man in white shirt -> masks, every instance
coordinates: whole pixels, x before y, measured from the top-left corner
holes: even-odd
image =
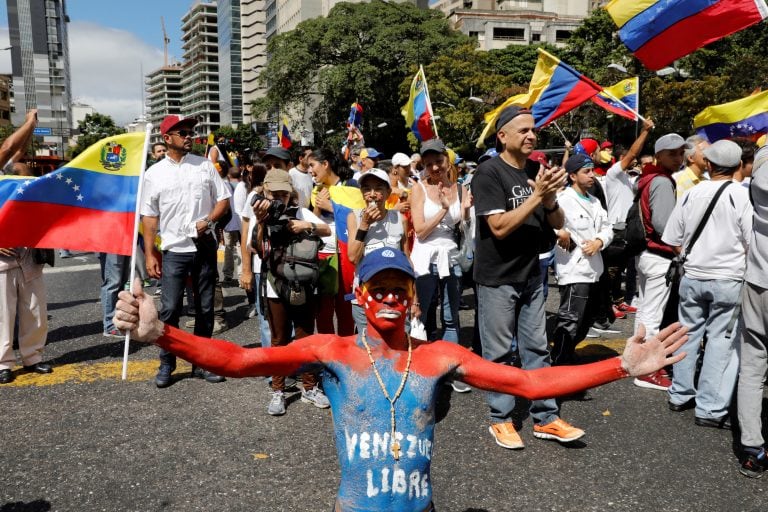
[[[299,199],[299,206],[305,209],[309,207],[311,195],[314,184],[312,177],[309,173],[308,159],[312,152],[312,148],[308,147],[302,147],[298,156],[298,161],[297,165],[289,170],[289,172],[294,190],[298,193]]]
[[[737,336],[734,331],[746,264],[746,255],[752,230],[753,210],[747,190],[732,182],[732,177],[741,164],[741,148],[730,140],[719,140],[702,151],[712,180],[701,182],[686,193],[672,211],[662,237],[663,241],[673,247],[683,257],[685,273],[680,282],[679,318],[681,323],[690,329],[688,340],[678,351],[688,353],[687,362],[677,362],[673,368],[672,385],[668,388],[670,410],[678,412],[695,407],[695,423],[701,427],[730,428],[728,410],[735,387],[738,369]],[[691,241],[719,189],[723,189],[697,239]],[[706,335],[707,341],[697,385],[694,380],[702,341]]]
[[[164,117],[159,129],[168,149],[166,157],[146,170],[141,209],[143,229],[145,240],[154,240],[158,230],[162,233],[162,256],[152,244],[147,244],[146,265],[150,278],[161,279],[162,289],[160,317],[170,325],[178,326],[182,310],[182,300],[187,277],[191,275],[196,312],[195,335],[211,337],[214,322],[213,303],[214,289],[217,277],[217,242],[214,234],[215,222],[224,215],[229,205],[230,192],[211,161],[205,158],[190,154],[194,136],[195,119],[174,115]],[[171,385],[171,375],[176,365],[175,356],[161,349],[160,367],[155,379],[158,389]],[[221,382],[223,378],[193,366],[193,376],[203,378],[209,382]]]

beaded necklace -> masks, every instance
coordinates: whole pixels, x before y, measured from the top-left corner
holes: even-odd
[[[395,437],[396,431],[395,404],[403,391],[408,377],[412,358],[412,346],[411,337],[407,334],[408,342],[408,356],[405,370],[399,386],[393,398],[390,397],[383,380],[376,366],[370,347],[367,342],[365,333],[362,333],[361,339],[365,347],[373,370],[383,394],[390,404],[391,422],[391,434],[393,455],[395,460],[399,460],[400,454],[400,446]]]

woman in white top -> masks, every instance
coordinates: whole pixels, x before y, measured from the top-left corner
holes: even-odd
[[[349,213],[347,221],[349,240],[347,250],[349,259],[353,264],[358,265],[364,256],[374,250],[384,247],[394,248],[403,251],[408,255],[405,242],[408,228],[407,222],[401,212],[395,209],[387,209],[386,204],[392,190],[387,174],[383,170],[374,168],[362,175],[359,182],[361,191],[368,206],[362,210],[355,210]],[[358,333],[363,333],[367,323],[364,309],[353,299],[352,304],[352,313]],[[356,273],[354,286],[358,286],[358,278]]]
[[[317,185],[313,191],[311,200],[312,212],[330,226],[330,235],[323,237],[324,246],[321,250],[319,256],[321,260],[327,260],[336,255],[338,250],[337,246],[335,221],[329,188],[337,186],[351,186],[358,187],[357,182],[351,179],[352,171],[338,153],[325,147],[312,152],[308,159],[309,171]],[[325,334],[337,334],[341,336],[347,336],[354,333],[354,324],[352,316],[351,305],[345,298],[345,291],[341,281],[341,273],[337,272],[338,287],[335,294],[325,294],[320,289],[317,312],[317,332]],[[334,329],[334,312],[336,317],[336,329]]]
[[[425,178],[411,190],[411,214],[416,237],[411,255],[416,276],[416,292],[423,312],[422,317],[430,340],[438,339],[436,312],[437,298],[442,291],[442,323],[444,332],[441,338],[458,344],[459,318],[459,307],[462,273],[457,261],[459,249],[455,233],[459,223],[468,219],[472,201],[470,193],[461,185],[449,178],[449,161],[446,148],[441,140],[433,139],[422,144],[421,153]]]

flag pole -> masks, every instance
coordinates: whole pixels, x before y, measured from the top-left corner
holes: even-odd
[[[559,126],[556,121],[553,121],[552,124],[557,130],[560,134],[566,143],[571,144],[570,142],[562,130]]]
[[[422,76],[424,81],[424,88],[426,96],[427,102],[426,100],[426,105],[430,115],[430,119],[432,120],[434,132],[435,134],[435,138],[439,138],[436,122],[432,108],[431,103],[426,77],[422,65],[420,65],[419,72]]]
[[[136,275],[136,250],[138,239],[139,213],[139,208],[143,192],[144,184],[144,176],[149,148],[149,141],[152,128],[152,124],[148,123],[146,127],[145,138],[136,199],[134,211],[135,217],[130,265],[129,289],[132,291],[133,282]],[[130,341],[130,332],[128,331],[125,335],[122,371],[122,381],[127,380],[127,371]],[[154,240],[148,242],[145,239],[145,248],[147,243],[153,244]]]
[[[629,111],[633,113],[637,116],[638,120],[645,122],[647,121],[641,114],[605,89],[603,89],[601,93],[617,102],[618,103]],[[639,98],[639,92],[638,95]]]

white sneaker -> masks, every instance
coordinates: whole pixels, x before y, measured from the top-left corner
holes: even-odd
[[[456,380],[452,380],[450,384],[453,390],[458,393],[466,393],[471,392],[472,388],[464,382]]]
[[[274,391],[273,393],[267,409],[267,414],[275,416],[284,415],[286,411],[285,406],[285,397],[283,391]]]
[[[252,304],[249,308],[247,312],[247,318],[252,319],[250,318],[254,318],[257,314],[257,308],[256,304]]]
[[[601,336],[601,334],[595,329],[591,327],[586,335],[587,338],[600,338]]]
[[[330,403],[327,397],[319,387],[316,386],[309,390],[303,390],[301,396],[301,400],[302,402],[311,404],[318,408],[326,408],[330,407]]]

